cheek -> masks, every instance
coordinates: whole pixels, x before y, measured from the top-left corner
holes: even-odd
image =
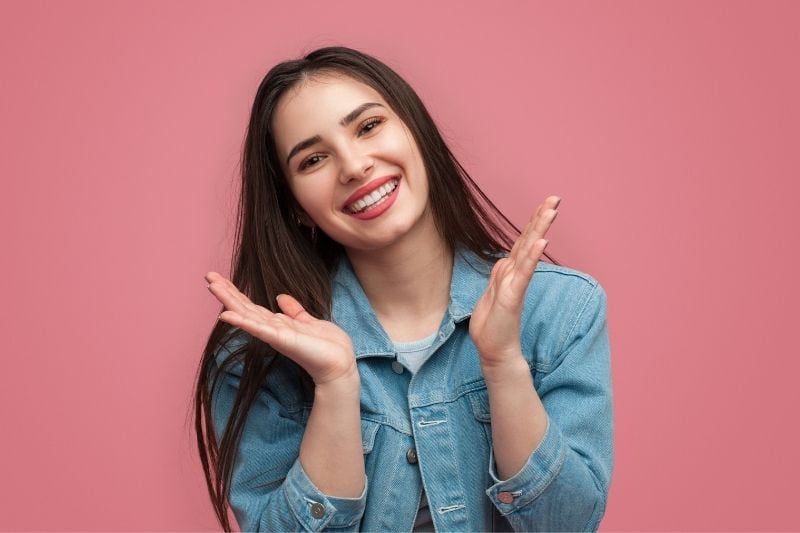
[[[331,179],[306,179],[301,186],[296,184],[292,188],[292,192],[296,202],[300,205],[309,216],[316,219],[330,211],[334,196],[334,192]]]

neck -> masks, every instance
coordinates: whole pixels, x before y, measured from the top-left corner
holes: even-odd
[[[448,305],[453,262],[453,253],[435,229],[417,237],[409,235],[387,247],[377,250],[364,251],[349,249],[346,253],[376,315],[386,331],[393,340],[415,340],[436,330]]]

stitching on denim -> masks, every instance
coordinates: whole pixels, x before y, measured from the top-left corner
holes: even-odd
[[[597,531],[599,524],[599,518],[601,518],[604,513],[603,509],[600,512],[600,517],[594,517],[598,509],[598,501],[595,501],[592,511],[589,516],[588,521],[582,529],[582,531]]]
[[[438,508],[437,510],[440,514],[444,514],[448,512],[454,511],[460,509],[465,508],[465,505],[461,504],[457,504],[455,505],[447,506]]]
[[[283,494],[286,505],[294,516],[298,523],[304,526],[307,524],[303,521],[291,501],[288,494],[288,490],[286,490],[286,485],[284,485],[281,491]]]
[[[567,345],[574,332],[578,326],[596,291],[599,285],[596,283],[587,291],[587,295],[583,301],[570,328],[565,336],[560,343],[560,349],[556,352],[559,354],[555,357],[554,361],[562,359],[567,349]]]
[[[431,421],[422,420],[418,422],[418,426],[421,427],[425,427],[432,426],[448,422],[446,421],[448,420],[444,419],[442,420],[429,420]]]

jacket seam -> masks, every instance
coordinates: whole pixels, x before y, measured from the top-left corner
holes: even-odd
[[[596,282],[587,289],[585,298],[581,304],[578,312],[567,333],[561,343],[556,360],[561,360],[567,349],[567,346],[570,339],[580,323],[599,284]]]

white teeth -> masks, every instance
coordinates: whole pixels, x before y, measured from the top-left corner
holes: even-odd
[[[348,209],[349,212],[356,213],[379,202],[397,187],[399,179],[393,179],[387,183],[353,203]]]

